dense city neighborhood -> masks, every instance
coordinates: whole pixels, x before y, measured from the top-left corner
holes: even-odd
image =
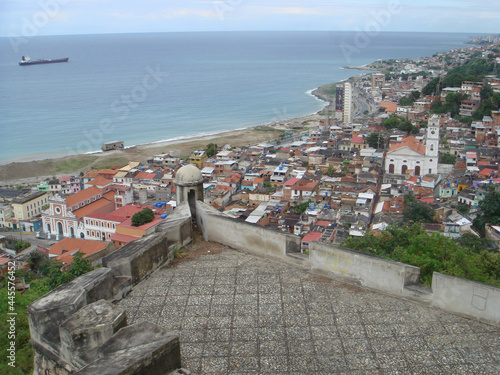
[[[480,44],[419,59],[378,61],[363,67],[364,73],[345,82],[322,87],[314,94],[331,103],[312,121],[292,120],[261,127],[264,131],[271,126],[282,134],[278,141],[242,147],[208,144],[205,149],[194,150],[188,159],[182,159],[168,152],[151,156],[146,162],[131,161],[126,165],[119,165],[41,181],[35,186],[19,186],[0,189],[0,229],[3,233],[3,254],[0,264],[4,267],[11,256],[22,256],[7,246],[10,237],[34,233],[38,244],[31,247],[68,266],[77,252],[82,252],[95,266],[103,256],[135,240],[151,233],[176,207],[176,170],[189,163],[200,169],[203,179],[204,201],[234,219],[302,236],[302,252],[307,254],[310,241],[341,245],[348,239],[379,234],[390,227],[418,222],[427,233],[437,233],[455,239],[467,234],[487,239],[491,248],[500,247],[500,222],[488,220],[479,225],[485,197],[500,192],[500,79],[497,71],[500,55],[498,39],[473,41]],[[143,223],[133,219],[146,211],[150,217]]]

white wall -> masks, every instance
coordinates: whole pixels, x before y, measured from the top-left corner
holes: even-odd
[[[405,286],[418,284],[420,273],[420,269],[417,267],[355,251],[349,249],[325,244],[317,242],[311,242],[309,248],[311,267],[318,270],[325,271],[337,275],[349,278],[363,286],[393,294],[404,294],[404,290]]]
[[[433,296],[431,304],[434,306],[450,312],[458,313],[464,315],[477,318],[490,323],[500,324],[500,288],[495,287],[472,281],[434,272],[432,282],[432,290]]]

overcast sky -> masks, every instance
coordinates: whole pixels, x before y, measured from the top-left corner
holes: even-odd
[[[500,0],[356,0],[352,1],[326,0],[140,0],[0,0],[0,36],[19,35],[23,36],[113,33],[203,31],[306,30],[343,30],[354,31],[363,30],[486,33],[500,33]]]

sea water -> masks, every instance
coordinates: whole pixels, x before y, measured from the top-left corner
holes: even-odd
[[[342,67],[363,65],[378,59],[423,57],[454,48],[465,47],[464,42],[471,38],[466,34],[406,33],[382,33],[362,44],[357,43],[357,34],[353,32],[211,32],[207,33],[167,33],[49,36],[29,38],[27,43],[15,47],[8,38],[0,38],[0,162],[58,156],[99,150],[102,142],[124,140],[126,146],[255,126],[314,113],[322,109],[325,104],[309,93],[318,86],[343,80],[359,73]],[[17,65],[23,55],[36,59],[70,58],[68,63],[26,66]]]

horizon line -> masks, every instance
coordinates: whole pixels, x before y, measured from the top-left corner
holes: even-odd
[[[107,32],[85,33],[57,34],[47,34],[31,36],[25,36],[21,34],[7,35],[0,35],[0,38],[30,38],[56,36],[77,36],[100,35],[121,35],[144,34],[163,34],[200,33],[276,33],[291,32],[302,33],[315,32],[322,33],[335,32],[356,33],[361,32],[356,30],[316,30],[310,29],[312,30],[216,30],[170,31],[147,31],[125,32]],[[470,34],[471,36],[482,35],[500,35],[500,33],[484,32],[475,32],[437,31],[403,31],[381,31],[377,34],[402,33],[425,34]]]

